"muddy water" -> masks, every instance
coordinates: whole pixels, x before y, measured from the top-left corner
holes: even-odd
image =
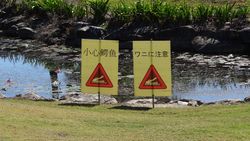
[[[174,55],[172,64],[173,82],[173,99],[191,99],[200,100],[205,102],[209,102],[228,99],[242,99],[250,95],[250,69],[247,67],[242,68],[228,65],[226,66],[212,66],[191,62],[176,59],[179,55]],[[33,92],[38,94],[47,98],[57,98],[71,91],[80,91],[80,67],[79,63],[73,67],[68,67],[61,64],[57,65],[56,63],[40,62],[35,59],[31,59],[18,55],[12,56],[0,56],[0,92],[8,97],[12,97],[18,94],[23,94]],[[132,55],[127,51],[122,51],[120,55],[119,70],[119,95],[133,95],[133,72]]]

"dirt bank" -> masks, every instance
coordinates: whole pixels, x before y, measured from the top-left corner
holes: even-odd
[[[80,41],[82,38],[97,39],[120,40],[120,49],[131,49],[132,47],[131,41],[136,40],[147,40],[151,39],[156,40],[171,40],[172,50],[176,52],[183,52],[185,51],[209,54],[224,54],[230,53],[245,54],[249,54],[250,50],[250,25],[248,19],[236,19],[231,22],[224,23],[225,25],[218,27],[206,25],[169,25],[163,26],[141,23],[140,21],[136,21],[120,26],[110,22],[104,27],[93,26],[88,20],[79,20],[72,18],[64,18],[64,16],[60,16],[42,11],[23,11],[18,13],[12,8],[2,8],[0,11],[0,36],[13,37],[24,39],[33,39],[41,41],[49,45],[65,45],[74,48],[80,48]]]

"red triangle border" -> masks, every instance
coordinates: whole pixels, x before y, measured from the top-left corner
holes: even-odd
[[[166,85],[160,76],[158,72],[154,66],[155,65],[150,65],[150,66],[146,74],[141,82],[139,86],[139,89],[166,89],[167,87]],[[151,72],[153,72],[157,78],[159,83],[161,84],[158,86],[146,86],[145,84],[148,79],[148,77],[150,77]]]
[[[96,67],[86,83],[86,86],[93,87],[103,87],[112,88],[113,86],[112,82],[111,81],[103,67],[101,63],[99,63]],[[98,72],[99,68],[102,74],[103,74],[104,78],[107,82],[107,84],[92,83],[92,82],[94,78]]]

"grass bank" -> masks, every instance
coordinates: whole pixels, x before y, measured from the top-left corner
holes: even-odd
[[[12,140],[70,140],[74,141],[79,140],[105,140],[109,141],[126,140],[185,140],[220,141],[249,140],[250,136],[250,124],[249,119],[250,105],[246,104],[230,106],[207,106],[196,108],[175,108],[155,109],[147,111],[139,111],[112,109],[111,106],[81,107],[60,106],[55,102],[37,102],[22,100],[0,100],[0,139],[5,141]]]

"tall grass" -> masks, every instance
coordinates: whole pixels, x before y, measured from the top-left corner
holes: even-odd
[[[234,18],[246,18],[249,12],[249,8],[246,6],[241,6],[239,7],[238,7],[234,10],[233,15]]]
[[[72,16],[72,13],[74,5],[69,3],[64,0],[23,0],[23,5],[28,8],[30,9],[34,9],[38,8],[48,12],[50,12],[61,15]]]
[[[73,6],[72,11],[72,15],[77,18],[80,19],[87,15],[87,8],[88,10],[87,6],[87,2],[85,0],[81,0],[77,5]]]
[[[234,13],[233,15],[234,11],[233,8],[235,4],[230,5],[228,4],[215,8],[214,13],[215,11],[214,15],[217,22],[217,23],[222,24],[227,21],[231,21],[234,17]]]
[[[143,22],[149,22],[153,20],[153,17],[150,17],[153,15],[151,11],[151,7],[150,3],[142,0],[138,0],[140,1],[136,2],[133,10],[133,15],[136,21],[137,20]]]
[[[89,1],[90,12],[93,16],[93,18],[92,22],[94,25],[98,25],[102,24],[105,20],[105,17],[108,12],[110,9],[109,0],[93,0]]]
[[[112,10],[112,13],[114,22],[121,24],[123,24],[131,22],[133,18],[133,15],[131,11],[133,11],[134,7],[130,4],[123,1],[122,2],[117,4]]]
[[[196,23],[197,22],[201,23],[208,22],[206,21],[213,17],[214,13],[214,11],[215,7],[210,5],[207,5],[201,4],[197,6],[195,10],[194,8],[193,15],[193,19]]]
[[[192,8],[188,5],[185,3],[181,3],[183,4],[177,5],[177,10],[174,12],[176,13],[175,16],[175,21],[176,23],[187,24],[191,23],[192,19]]]
[[[213,21],[217,24],[223,25],[225,22],[230,21],[235,18],[246,18],[249,13],[249,6],[237,6],[234,4],[228,4],[217,6],[213,6],[205,4],[194,5],[192,6],[186,3],[170,3],[166,1],[160,0],[148,1],[150,0],[139,0],[133,3],[133,2],[130,3],[124,0],[122,0],[118,3],[114,5],[110,6],[109,0],[80,0],[80,2],[76,4],[72,4],[65,1],[67,0],[23,0],[23,6],[32,9],[38,8],[49,12],[62,15],[66,15],[67,17],[88,18],[92,18],[92,24],[96,25],[100,25],[107,20],[106,16],[109,15],[111,16],[112,22],[123,24],[131,22],[140,22],[152,24],[182,24],[180,25],[195,23],[206,23],[209,21]],[[13,0],[2,0],[0,4],[13,4]]]

